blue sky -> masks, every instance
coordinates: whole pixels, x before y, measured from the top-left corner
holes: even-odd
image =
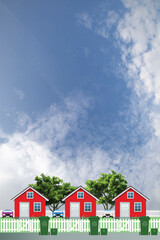
[[[148,204],[149,209],[158,209],[160,196],[160,160],[159,155],[160,132],[159,128],[160,122],[160,72],[159,67],[160,57],[160,34],[159,30],[160,18],[160,1],[102,0],[87,1],[63,0],[32,1],[16,0],[0,0],[0,123],[0,151],[1,161],[0,176],[1,180],[0,190],[4,197],[0,203],[2,209],[12,205],[10,199],[29,184],[33,182],[35,177],[43,172],[47,175],[55,175],[75,185],[83,185],[87,179],[96,179],[100,172],[109,173],[111,169],[122,173],[128,181],[128,185],[132,185],[152,200]]]

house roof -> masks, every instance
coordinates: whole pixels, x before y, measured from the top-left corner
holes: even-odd
[[[98,201],[100,200],[92,194],[83,187],[81,186],[80,186],[77,188],[72,192],[64,198],[61,200],[64,201],[65,200],[72,195],[77,191],[80,189],[81,189],[87,193]]]
[[[15,200],[17,198],[29,189],[31,189],[43,198],[47,201],[49,201],[49,199],[48,199],[36,190],[32,187],[30,186],[29,186],[26,188],[14,197],[10,200]]]
[[[129,187],[118,195],[113,199],[111,200],[113,201],[122,195],[130,189],[131,189],[136,192],[148,201],[151,200],[144,195],[138,191],[138,190],[131,186],[129,186]]]

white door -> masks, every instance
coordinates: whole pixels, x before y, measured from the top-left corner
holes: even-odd
[[[29,217],[29,203],[27,202],[20,202],[20,217]]]
[[[130,217],[130,203],[128,202],[121,202],[120,205],[120,217]]]
[[[80,203],[78,202],[70,202],[70,217],[78,217],[76,218],[80,217]]]

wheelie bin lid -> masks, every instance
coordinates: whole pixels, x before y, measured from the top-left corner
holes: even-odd
[[[41,220],[45,220],[43,219],[49,220],[49,217],[47,216],[40,216],[39,219]]]
[[[100,219],[100,217],[96,216],[90,216],[89,219]]]
[[[151,218],[148,216],[142,216],[138,219],[143,220],[149,220]]]

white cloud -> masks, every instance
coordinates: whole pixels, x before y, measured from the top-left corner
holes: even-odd
[[[57,176],[61,178],[65,181],[69,181],[75,185],[84,185],[84,183],[88,178],[92,179],[95,178],[95,174],[99,174],[100,171],[109,171],[111,166],[109,163],[111,161],[106,152],[97,146],[91,146],[84,142],[82,143],[76,143],[75,140],[74,135],[78,126],[79,119],[86,117],[86,111],[91,104],[91,100],[81,95],[78,95],[77,97],[65,99],[64,103],[60,106],[55,105],[51,106],[49,110],[42,114],[34,123],[31,121],[25,121],[25,128],[22,128],[23,120],[16,126],[20,128],[12,134],[5,134],[1,129],[0,136],[1,134],[0,153],[1,158],[0,179],[0,190],[3,197],[0,201],[1,208],[11,207],[11,198],[26,187],[29,184],[34,182],[34,177],[43,173],[52,176]],[[69,135],[72,134],[73,139],[69,141]],[[22,113],[22,119],[27,117]]]
[[[160,99],[159,95],[160,83],[159,79],[160,75],[159,64],[160,56],[159,58],[160,49],[159,45],[160,39],[159,40],[160,34],[159,30],[160,22],[160,17],[159,12],[154,7],[154,1],[146,1],[146,4],[144,5],[137,1],[136,0],[134,4],[130,1],[124,1],[126,5],[130,10],[120,22],[118,26],[118,32],[120,37],[122,41],[129,45],[123,47],[123,59],[125,63],[128,68],[129,75],[135,77],[138,73],[138,80],[136,81],[135,88],[137,94],[141,94],[146,93],[150,98],[152,94],[153,95],[155,103],[159,103]]]
[[[84,12],[77,14],[76,16],[79,24],[83,25],[87,28],[91,30],[92,29],[92,25],[93,21],[91,17],[90,17],[88,13]]]
[[[88,108],[91,106],[92,102],[91,100],[81,95],[80,96],[65,99],[63,105],[53,105],[34,122],[30,121],[25,122],[25,127],[23,130],[20,123],[20,129],[9,135],[2,132],[1,130],[0,134],[2,139],[0,146],[1,165],[0,172],[0,190],[2,195],[4,196],[0,201],[1,208],[10,207],[13,208],[13,202],[11,207],[11,200],[10,199],[29,184],[34,182],[34,177],[41,174],[42,172],[48,175],[61,177],[64,181],[68,181],[75,185],[84,185],[86,180],[99,178],[99,172],[109,173],[111,168],[112,169],[123,174],[128,181],[128,184],[131,184],[140,190],[143,189],[145,194],[150,193],[146,190],[154,183],[155,177],[158,177],[159,170],[156,164],[159,164],[159,158],[154,159],[154,176],[151,176],[152,163],[148,160],[154,156],[154,154],[146,157],[142,152],[146,153],[149,147],[152,149],[154,142],[152,139],[152,144],[146,145],[143,150],[136,148],[137,157],[129,153],[119,150],[115,144],[107,151],[99,145],[87,143],[87,141],[75,142],[76,131],[79,127],[79,120],[86,117]],[[158,143],[156,141],[157,157],[159,153]],[[154,200],[156,207],[157,201],[157,197]],[[91,136],[91,140],[93,140],[95,136]],[[141,153],[142,158],[143,159],[138,158]],[[72,134],[72,138],[68,137]],[[158,198],[158,194],[156,191],[156,195]],[[152,188],[155,192],[155,187]],[[144,172],[142,175],[142,168]],[[149,173],[150,178],[147,177]]]
[[[160,155],[159,151],[160,135],[160,111],[159,107],[160,101],[160,67],[159,69],[160,55],[160,5],[160,1],[139,1],[123,0],[124,5],[127,9],[127,11],[123,18],[119,22],[117,30],[118,35],[117,36],[120,41],[120,45],[121,49],[123,62],[127,68],[127,82],[128,86],[133,88],[134,93],[132,101],[133,102],[132,109],[137,112],[137,116],[142,116],[139,132],[148,131],[148,138],[146,143],[142,146],[135,146],[135,153],[130,155],[133,160],[133,164],[131,168],[132,172],[130,180],[136,188],[136,185],[143,189],[146,194],[151,200],[149,206],[153,209],[158,208],[160,195],[159,181],[160,177]],[[126,175],[128,171],[126,168]]]
[[[110,33],[110,31],[113,26],[118,20],[119,16],[116,12],[112,10],[113,11],[108,11],[108,12],[106,16],[107,17],[102,18],[101,20],[97,21],[97,23],[95,27],[95,33],[96,33],[101,36],[107,39],[109,37]]]
[[[88,13],[84,12],[77,14],[76,16],[79,24],[83,25],[87,28],[94,31],[97,34],[104,38],[108,38],[109,36],[109,32],[113,26],[118,20],[119,16],[116,12],[112,10],[113,11],[108,11],[105,17],[102,15],[100,19],[96,19],[91,17]]]
[[[92,26],[90,29],[97,34],[107,39],[110,35],[111,30],[117,23],[117,30],[116,35],[119,42],[121,51],[123,64],[127,70],[127,75],[123,68],[122,70],[128,87],[132,89],[132,93],[130,101],[130,108],[128,112],[123,112],[122,115],[126,114],[126,122],[118,127],[118,123],[116,123],[112,130],[118,129],[127,130],[122,135],[120,142],[125,142],[127,137],[135,148],[131,150],[129,150],[130,144],[128,141],[128,149],[120,149],[114,144],[110,148],[107,154],[107,151],[92,150],[96,160],[96,153],[99,152],[96,164],[100,159],[104,159],[102,155],[104,155],[107,160],[106,168],[109,167],[121,172],[126,176],[128,183],[134,186],[150,198],[151,200],[147,206],[151,209],[155,209],[159,207],[160,189],[158,184],[160,177],[160,156],[159,152],[160,134],[160,110],[159,106],[160,102],[160,67],[159,69],[160,55],[160,2],[151,0],[145,1],[133,0],[122,0],[127,11],[119,21],[119,15],[113,11],[107,12],[106,16],[100,15],[96,18],[92,18]],[[87,164],[88,160],[87,155],[84,156],[86,168],[90,169]],[[98,167],[100,167],[99,172],[103,164],[103,160]],[[112,152],[112,157],[107,156]],[[80,23],[89,28],[83,22]],[[85,154],[85,148],[81,155]],[[91,154],[88,158],[92,159]],[[86,18],[90,18],[88,14]],[[137,145],[138,139],[140,143]],[[86,153],[90,153],[89,149]],[[92,166],[94,166],[94,162],[93,160]]]
[[[131,101],[131,106],[124,129],[131,125],[137,124],[136,134],[146,133],[146,139],[145,144],[138,145],[131,151],[127,149],[119,150],[113,143],[109,150],[107,151],[96,145],[87,144],[87,142],[76,143],[74,137],[69,141],[69,135],[74,136],[78,127],[80,117],[85,119],[87,110],[90,106],[90,100],[80,96],[66,99],[62,106],[53,106],[41,116],[33,123],[24,116],[24,120],[18,123],[20,130],[10,135],[0,133],[4,140],[0,146],[1,165],[0,172],[1,179],[0,186],[0,192],[4,197],[1,201],[1,207],[5,206],[5,203],[10,204],[10,198],[28,184],[33,182],[34,177],[42,172],[51,175],[55,175],[76,185],[83,184],[88,179],[95,179],[100,172],[108,172],[112,169],[119,171],[125,176],[128,182],[150,198],[149,208],[158,209],[160,196],[159,184],[160,174],[160,154],[159,150],[160,140],[160,133],[159,128],[160,124],[159,93],[159,70],[158,66],[159,60],[159,43],[160,35],[159,31],[160,21],[158,1],[147,1],[143,5],[141,1],[133,1],[128,0],[124,1],[127,12],[119,23],[117,32],[121,45],[122,59],[128,71],[127,74],[128,87],[133,87],[133,93]],[[95,30],[93,27],[93,20],[85,13],[79,17],[79,22],[88,28]],[[108,28],[114,24],[113,20],[109,23],[104,25],[104,33],[107,34]],[[135,141],[135,133],[131,130],[129,135],[132,141]],[[25,124],[25,129],[21,129]],[[123,138],[126,137],[124,132]]]
[[[105,25],[101,24],[103,25],[98,26],[95,31],[96,33],[97,34],[101,36],[102,37],[107,39],[109,36],[109,32]]]
[[[31,123],[31,119],[26,113],[22,112],[15,111],[17,112],[14,113],[15,117],[14,116],[16,124],[16,125],[19,130],[22,129],[20,130],[25,130],[30,124]]]
[[[14,89],[15,94],[16,94],[18,99],[21,100],[25,99],[24,98],[24,92],[18,89]]]
[[[107,16],[107,20],[106,21],[109,29],[116,23],[117,23],[119,17],[118,13],[112,10],[108,12]]]
[[[84,48],[84,53],[86,57],[88,57],[90,53],[89,49],[88,48]]]

